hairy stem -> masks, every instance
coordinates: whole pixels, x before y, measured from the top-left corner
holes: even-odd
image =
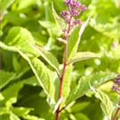
[[[119,101],[118,108],[116,110],[115,115],[114,115],[112,120],[116,120],[116,118],[120,109],[120,93],[119,96]]]
[[[65,43],[64,56],[63,68],[62,73],[60,79],[59,92],[58,97],[58,101],[61,97],[62,93],[62,88],[63,80],[66,68],[67,64],[67,42]],[[68,24],[67,33],[66,35],[65,33],[65,40],[68,41],[68,38],[71,27],[71,23],[72,15],[70,18],[70,23]],[[55,120],[59,120],[59,115],[61,111],[60,109],[60,105],[59,104],[57,111],[56,109],[56,113]]]

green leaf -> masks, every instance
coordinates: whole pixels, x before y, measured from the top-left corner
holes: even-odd
[[[50,118],[53,118],[53,115],[51,109],[50,111],[50,107],[46,100],[46,97],[42,97],[40,94],[42,91],[43,93],[43,89],[41,92],[40,89],[42,89],[37,87],[39,86],[33,87],[35,86],[30,86],[26,85],[28,86],[25,85],[21,91],[22,92],[18,95],[22,97],[19,99],[21,104],[21,106],[26,106],[24,107],[35,109],[33,110],[29,113],[30,114],[24,115],[21,117],[25,119],[26,120],[26,119],[30,120],[36,120],[34,118],[35,116],[34,115],[36,115],[40,117],[40,118],[44,118],[46,120],[53,120]],[[30,115],[31,117],[31,119],[30,119]],[[25,92],[26,90],[26,94]],[[32,112],[33,114],[31,114]],[[33,115],[33,118],[32,116]]]
[[[1,109],[0,116],[2,115],[9,114],[9,109],[8,111],[7,107],[5,107],[1,106]],[[1,118],[2,117],[0,117],[0,118]]]
[[[53,54],[49,52],[44,50],[43,48],[39,46],[35,46],[35,48],[33,45],[34,49],[36,49],[36,50],[48,63],[55,69],[58,74],[60,74],[59,65],[59,63],[57,59]]]
[[[61,97],[57,102],[54,108],[54,112],[53,113],[56,111],[60,104],[61,106],[61,103],[64,107],[67,97],[68,99],[68,97],[70,93],[71,79],[71,75],[73,67],[70,63],[66,68],[63,80],[62,86],[62,90]],[[59,91],[56,90],[58,93]],[[57,92],[57,97],[58,95],[58,94]],[[57,80],[58,80],[58,79],[57,78]],[[59,87],[58,86],[58,88],[59,88]]]
[[[25,67],[26,68],[22,69],[22,71],[18,73],[10,72],[1,70],[0,72],[1,80],[0,88],[1,90],[5,88],[6,87],[8,86],[6,85],[13,84],[16,82],[17,82],[17,80],[23,76],[26,72],[29,72],[27,71],[31,68]]]
[[[62,27],[65,26],[65,22],[64,21],[57,13],[54,8],[54,5],[52,3],[52,12],[56,23],[58,27],[58,28],[63,29]],[[62,31],[61,30],[61,32],[62,32]]]
[[[0,115],[1,120],[10,120],[10,115],[8,114],[3,114],[5,115]]]
[[[87,26],[90,19],[90,15],[87,20],[83,23],[79,32],[79,34],[80,40],[84,31]]]
[[[1,101],[2,105],[3,105],[7,108],[7,112],[11,110],[10,109],[12,105],[13,104],[17,102],[17,98],[19,90],[23,87],[23,83],[21,83],[17,84],[11,85],[11,87],[9,87],[2,92],[2,93],[4,97],[5,98]],[[12,94],[10,94],[11,91]]]
[[[0,80],[1,78],[0,83],[0,89],[1,89],[8,83],[13,80],[13,78],[17,75],[13,72],[9,72],[1,70],[0,71]]]
[[[38,55],[36,51],[30,46],[36,43],[35,42],[31,34],[27,29],[20,27],[12,27],[9,32],[5,40],[6,44],[8,44],[8,45],[13,47],[13,46],[22,51],[22,52],[26,52],[27,55],[33,56],[37,56]]]
[[[16,8],[15,10],[21,10],[26,8],[36,3],[36,0],[19,0],[15,2]]]
[[[115,109],[114,110],[114,106],[112,102],[108,96],[108,95],[103,92],[100,90],[94,89],[93,87],[93,91],[94,93],[96,98],[98,98],[101,102],[101,107],[103,112],[106,119],[107,120],[108,120],[112,119],[112,115]]]
[[[43,63],[37,58],[30,58],[20,51],[18,49],[18,52],[29,64],[37,79],[40,84],[44,90],[47,95],[48,95],[48,99],[51,100],[48,102],[52,102],[49,104],[53,105],[51,104],[55,104],[54,95],[55,90],[53,89],[55,88],[54,85],[52,78],[52,72],[43,64],[45,63]]]
[[[26,120],[45,120],[45,119],[37,117],[38,116],[30,115],[26,115],[22,117]]]
[[[33,109],[34,108],[30,108],[20,107],[13,107],[11,110],[13,113],[20,117],[21,117],[30,113]]]
[[[28,62],[32,70],[37,78],[38,81],[44,90],[45,92],[48,96],[49,103],[50,103],[52,107],[55,103],[54,97],[54,93],[55,91],[54,88],[55,88],[54,85],[52,78],[52,72],[43,64],[45,63],[43,63],[37,58],[36,57],[32,58],[30,52],[29,55],[28,54],[29,51],[28,50],[27,52],[25,48],[23,51],[21,44],[20,43],[20,47],[18,43],[17,48],[15,44],[14,47],[15,45],[15,50]],[[34,48],[31,48],[29,45],[28,47],[30,47],[30,49],[29,49],[30,51]],[[6,45],[3,46],[6,48]],[[23,42],[21,39],[21,43]],[[24,51],[25,53],[22,52]],[[9,48],[8,46],[7,48]],[[29,56],[31,57],[28,57]]]
[[[118,17],[119,19],[119,0],[114,0],[116,1],[110,0],[105,0],[107,1],[101,0],[97,0],[99,1],[92,1],[92,2],[89,7],[90,9],[90,14],[92,14],[92,18],[90,22],[90,25],[97,31],[108,37],[112,39],[118,39],[120,38],[120,34],[119,32],[120,26],[119,22],[117,22]],[[99,5],[102,8],[98,8]],[[100,9],[103,8],[102,10]],[[93,8],[94,6],[94,10]],[[113,16],[114,14],[114,18]],[[107,6],[104,6],[105,5]],[[96,17],[97,16],[99,17]]]
[[[14,54],[13,59],[13,65],[14,69],[16,72],[20,72],[21,68],[21,65],[18,60],[16,56]]]
[[[76,102],[71,108],[71,111],[75,113],[79,112],[86,108],[90,105],[90,101],[84,101],[86,100],[80,102]],[[78,107],[79,106],[81,107]]]
[[[17,52],[16,48],[13,46],[8,46],[0,41],[0,48],[1,48],[8,51]]]
[[[88,18],[84,24],[83,22],[83,26],[82,24],[81,28],[78,26],[73,29],[70,34],[70,36],[68,40],[68,56],[67,54],[68,58],[68,61],[72,58],[77,51],[81,38],[82,35],[87,25],[90,18]]]
[[[77,48],[80,41],[79,35],[80,27],[76,26],[78,27],[73,28],[72,32],[71,30],[70,36],[68,40],[68,52],[67,57],[68,55],[68,62],[70,59],[70,57],[71,59],[76,52],[77,52]]]
[[[31,60],[31,67],[33,70],[33,71],[35,74],[38,80],[41,84],[41,85],[46,93],[49,93],[47,94],[51,96],[48,97],[52,98],[50,97],[54,98],[54,85],[52,79],[52,73],[39,59],[35,58],[36,59]]]
[[[18,116],[11,112],[10,115],[10,120],[20,120],[20,118]]]
[[[62,97],[65,99],[69,96],[70,92],[71,79],[71,75],[73,66],[71,64],[67,66],[63,80],[62,89]]]
[[[48,33],[49,33],[50,37],[59,36],[61,35],[61,31],[58,29],[60,29],[56,23],[49,21],[39,21],[40,25],[47,29]]]
[[[15,0],[0,0],[0,12],[2,12],[6,10]]]
[[[90,86],[94,87],[98,87],[99,86],[107,81],[116,77],[116,74],[109,72],[100,72],[87,76],[82,77],[79,81],[77,86],[72,90],[71,89],[71,93],[68,98],[67,103],[69,103],[75,100],[80,97],[81,97],[85,94],[91,89]]]
[[[10,23],[16,26],[18,25],[19,26],[25,24],[27,20],[27,17],[26,19],[20,16],[18,12],[12,11],[8,12],[6,15],[5,13],[4,20],[5,20],[9,23]]]
[[[36,78],[34,77],[30,77],[32,78],[25,79],[18,82],[16,82],[5,89],[1,92],[3,97],[5,98],[2,100],[2,103],[6,103],[7,101],[7,106],[8,108],[11,107],[11,104],[16,102],[17,101],[17,97],[20,90],[26,82],[26,84],[31,84],[33,84],[31,85],[36,84],[38,84],[36,82]],[[10,94],[11,93],[13,94]]]
[[[80,52],[76,53],[73,57],[72,59],[71,57],[70,63],[74,63],[80,61],[81,61],[93,58],[100,57],[100,55],[92,52]]]
[[[85,114],[81,113],[75,113],[73,116],[71,113],[70,118],[71,116],[71,120],[90,120]]]

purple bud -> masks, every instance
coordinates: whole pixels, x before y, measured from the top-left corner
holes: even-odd
[[[73,25],[78,25],[82,23],[80,19],[77,19],[73,21]]]
[[[71,6],[74,2],[74,0],[70,0],[70,1]]]
[[[63,16],[65,16],[69,13],[68,12],[64,10],[65,11],[63,11],[59,13]]]
[[[78,16],[79,15],[79,11],[77,11],[71,8],[70,10],[69,10],[71,15],[74,16]]]
[[[70,0],[70,5],[73,6],[75,5],[73,4],[77,1],[73,0]]]
[[[69,5],[71,0],[65,0],[64,3],[68,5]]]
[[[65,16],[65,21],[68,23],[70,23],[70,16]]]
[[[76,6],[78,9],[81,5],[77,0],[76,2]]]
[[[80,1],[74,1],[72,5],[74,7],[80,9],[78,8],[82,5],[78,2]]]
[[[81,5],[80,8],[81,11],[85,11],[87,8],[85,5]]]
[[[114,79],[114,81],[116,84],[120,86],[120,74],[118,74],[117,78]]]
[[[120,93],[120,89],[117,85],[113,85],[112,88],[112,90],[117,92]]]
[[[115,80],[114,78],[114,82],[118,85],[120,85],[120,78],[116,78]]]

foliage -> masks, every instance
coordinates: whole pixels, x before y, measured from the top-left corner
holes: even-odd
[[[60,76],[62,69],[64,57],[63,53],[64,49],[64,41],[61,40],[62,35],[62,29],[64,28],[65,24],[62,18],[59,14],[61,10],[65,9],[65,5],[63,4],[63,0],[0,0],[0,22],[1,26],[0,33],[0,105],[0,120],[54,120],[54,113],[59,103],[66,108],[61,113],[61,120],[110,120],[114,114],[118,100],[118,95],[110,90],[113,84],[112,79],[116,77],[116,73],[120,73],[120,4],[120,0],[81,0],[79,1],[87,6],[87,11],[79,15],[78,17],[85,21],[83,25],[74,27],[70,34],[68,45],[68,58],[63,85],[61,102],[57,100],[59,88],[59,82],[58,77]],[[117,118],[120,119],[120,113]]]

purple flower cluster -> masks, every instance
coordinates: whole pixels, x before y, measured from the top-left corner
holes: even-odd
[[[81,11],[84,11],[88,8],[86,6],[81,4],[79,1],[73,0],[65,0],[64,4],[65,3],[67,5],[68,9],[63,11],[60,13],[63,17],[65,19],[66,23],[71,25],[71,29],[74,25],[78,25],[82,23],[81,20],[77,19],[73,20],[73,16],[74,17],[79,15]]]
[[[69,6],[69,8],[75,9],[76,8],[80,11],[85,11],[87,9],[86,6],[80,4],[79,1],[71,0],[65,0],[65,4]]]
[[[114,81],[116,84],[120,86],[120,74],[118,74],[117,78],[114,79]]]
[[[120,74],[118,74],[117,78],[114,79],[115,84],[113,85],[112,90],[117,91],[119,94],[120,92],[120,87],[119,89],[120,83]]]

